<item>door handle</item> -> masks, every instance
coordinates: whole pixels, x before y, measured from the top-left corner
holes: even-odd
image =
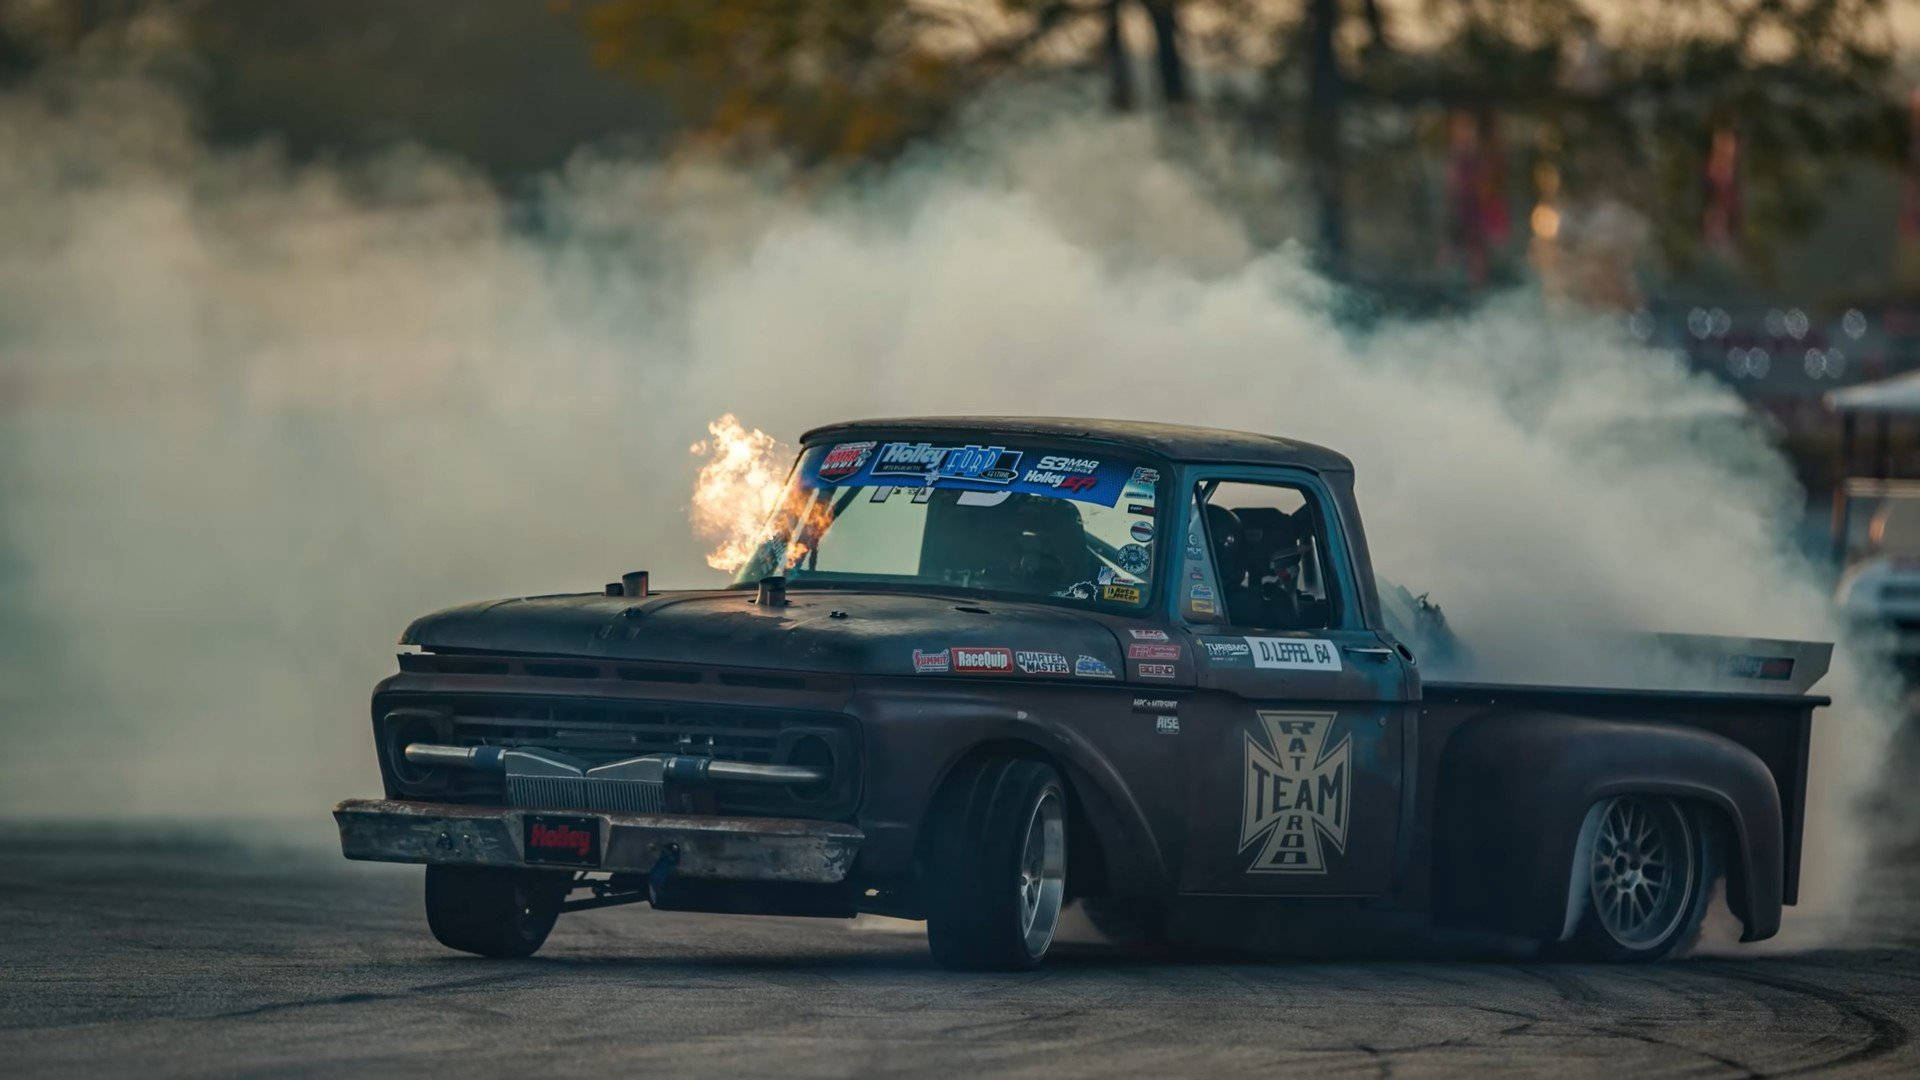
[[[1343,646],[1342,651],[1348,653],[1376,659],[1384,659],[1394,655],[1394,649],[1383,647],[1371,647]]]

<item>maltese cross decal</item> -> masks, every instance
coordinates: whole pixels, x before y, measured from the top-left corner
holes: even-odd
[[[1261,844],[1248,873],[1327,873],[1325,845],[1344,855],[1348,821],[1350,735],[1344,735],[1336,745],[1327,745],[1337,713],[1261,711],[1259,717],[1265,738],[1245,732],[1245,772],[1240,850]]]

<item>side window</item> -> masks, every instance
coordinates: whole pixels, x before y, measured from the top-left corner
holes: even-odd
[[[1232,481],[1203,481],[1195,491],[1216,583],[1212,585],[1222,617],[1234,625],[1277,630],[1322,630],[1336,624],[1338,597],[1326,562],[1326,519],[1315,499],[1304,489],[1291,485]]]

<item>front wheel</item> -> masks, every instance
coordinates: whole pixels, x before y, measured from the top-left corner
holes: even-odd
[[[437,940],[450,948],[489,957],[506,958],[530,956],[541,946],[554,925],[571,883],[571,874],[489,867],[430,865],[426,868],[425,905],[430,929]]]
[[[922,881],[926,885],[929,945],[936,962],[947,968],[1017,970],[1036,967],[1050,948],[1065,897],[1067,827],[1065,790],[1056,772],[1045,763],[1023,759],[989,759],[964,765],[943,788],[928,819],[929,838]]]
[[[1583,905],[1574,933],[1559,951],[1576,959],[1647,962],[1669,956],[1691,943],[1698,934],[1718,871],[1712,838],[1700,818],[1686,806],[1670,798],[1628,795],[1601,800],[1589,810],[1577,842],[1571,900]]]

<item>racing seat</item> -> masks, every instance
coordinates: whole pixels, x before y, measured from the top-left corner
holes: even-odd
[[[986,505],[961,503],[958,491],[936,491],[930,502],[920,570],[922,576],[938,579],[962,573],[975,585],[986,588],[1049,595],[1094,578],[1097,564],[1087,546],[1082,516],[1070,501],[1023,493],[1007,493],[1001,501]]]

